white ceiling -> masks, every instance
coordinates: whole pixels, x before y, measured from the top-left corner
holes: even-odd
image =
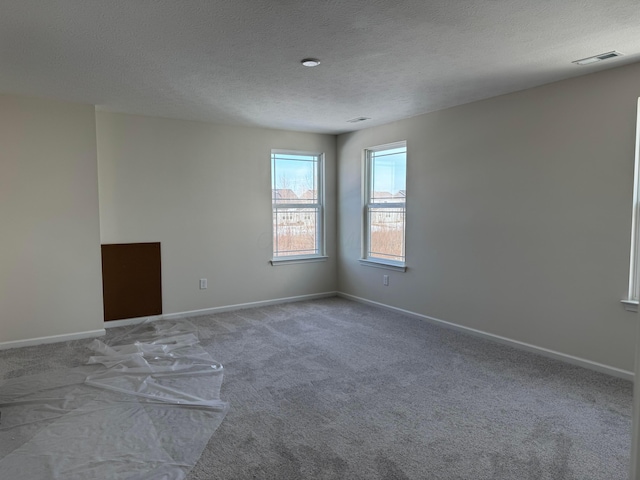
[[[338,133],[384,123],[640,60],[640,5],[634,0],[165,0],[4,0],[0,1],[0,91],[95,104],[104,110],[226,123],[328,133]],[[625,56],[588,66],[575,66],[571,61],[613,50],[621,51]],[[304,68],[299,63],[304,57],[317,57],[323,62],[316,68]],[[372,119],[355,125],[345,122],[360,115]]]

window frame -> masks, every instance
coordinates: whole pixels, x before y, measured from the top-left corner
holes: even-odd
[[[406,261],[406,249],[407,203],[408,199],[405,188],[405,198],[404,202],[392,203],[394,202],[376,203],[370,201],[373,187],[373,153],[400,148],[405,148],[405,168],[408,162],[408,155],[407,142],[403,140],[386,144],[369,147],[363,150],[363,190],[362,225],[362,246],[361,257],[359,261],[361,265],[405,272],[407,268]],[[382,258],[370,255],[370,246],[371,242],[370,233],[370,212],[371,208],[381,208],[379,207],[398,208],[402,208],[404,217],[403,234],[403,248],[404,256],[403,261]],[[405,174],[405,184],[406,182],[406,172]]]
[[[291,264],[323,261],[327,259],[326,252],[325,215],[325,154],[321,152],[314,152],[285,149],[272,149],[270,159],[271,207],[271,256],[270,263],[275,266]],[[278,155],[296,155],[310,157],[315,157],[316,164],[315,169],[317,192],[316,203],[274,203],[275,179],[274,175],[275,167],[275,160]],[[316,232],[316,247],[317,253],[298,255],[277,255],[274,239],[277,238],[274,217],[277,209],[317,209]]]
[[[629,276],[629,286],[627,299],[621,300],[627,310],[637,312],[640,298],[640,194],[640,97],[637,101],[636,130],[634,168],[634,178],[632,216],[631,242]]]

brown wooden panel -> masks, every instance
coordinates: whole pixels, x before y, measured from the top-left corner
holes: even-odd
[[[104,317],[106,321],[162,314],[161,267],[161,255],[160,242],[154,243],[109,244],[102,245],[102,266]]]

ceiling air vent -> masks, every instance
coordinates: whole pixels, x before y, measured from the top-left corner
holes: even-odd
[[[619,52],[615,51],[609,52],[590,57],[571,62],[578,65],[587,65],[611,58],[622,56],[623,54]]]
[[[358,117],[356,118],[354,118],[346,121],[349,123],[356,123],[368,120],[371,118],[367,117]]]

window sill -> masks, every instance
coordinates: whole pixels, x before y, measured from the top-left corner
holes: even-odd
[[[405,264],[386,262],[382,260],[360,259],[359,262],[361,265],[371,267],[384,269],[396,271],[406,272],[407,268]]]
[[[310,257],[291,257],[275,258],[270,260],[271,266],[279,266],[295,264],[306,263],[321,262],[325,261],[330,257],[326,256],[314,256]]]
[[[637,300],[625,299],[624,299],[620,301],[624,306],[625,310],[632,312],[638,312],[638,307],[639,303]]]

